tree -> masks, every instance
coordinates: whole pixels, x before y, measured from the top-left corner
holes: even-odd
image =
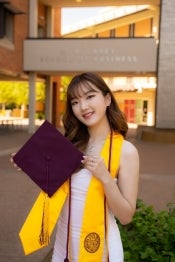
[[[7,108],[11,103],[17,107],[19,107],[22,105],[27,105],[28,103],[29,87],[29,83],[27,82],[19,82],[1,81],[0,84],[0,102],[1,104],[5,104]],[[36,101],[40,101],[44,102],[45,98],[45,84],[41,82],[38,82],[36,85]]]

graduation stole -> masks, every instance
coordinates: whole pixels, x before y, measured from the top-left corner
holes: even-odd
[[[103,251],[104,253],[104,248],[105,242],[107,245],[106,233],[107,235],[107,222],[106,205],[103,187],[102,183],[93,176],[89,186],[85,204],[84,212],[83,217],[83,221],[80,238],[80,243],[79,262],[84,261],[92,262],[97,261],[102,261]],[[110,164],[110,173],[113,178],[117,177],[117,172],[119,167],[120,155],[123,139],[122,135],[113,133],[112,137],[112,141],[110,141],[110,135],[106,140],[103,147],[101,152],[101,156],[104,160],[104,161],[108,168]],[[111,143],[111,148],[109,147]]]
[[[106,235],[105,237],[105,203],[104,205],[105,198],[102,184],[93,175],[88,189],[85,205],[83,217],[82,227],[80,237],[80,243],[79,262],[84,261],[101,261],[102,259]],[[20,238],[22,243],[25,255],[27,255],[49,244],[48,240],[41,242],[39,238],[41,233],[41,226],[43,222],[42,213],[43,215],[43,203],[45,203],[47,196],[42,190],[35,202],[24,223],[19,233]],[[52,197],[47,199],[48,205],[48,210],[47,225],[46,229],[49,236],[51,235],[56,224],[63,206],[67,197],[69,193],[69,181],[66,181],[56,192]],[[110,169],[110,173],[113,178],[115,178],[119,167],[120,155],[122,146],[123,138],[122,134],[116,134],[114,133],[112,137],[112,144]],[[107,167],[108,166],[110,142],[110,136],[108,136],[105,142],[101,152],[101,158],[102,156]]]

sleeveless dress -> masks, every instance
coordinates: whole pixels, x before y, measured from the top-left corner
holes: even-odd
[[[69,248],[69,257],[71,262],[77,262],[79,255],[79,242],[81,227],[83,213],[85,200],[92,174],[86,169],[81,169],[76,173],[72,175],[71,184],[71,214],[70,225]],[[57,229],[55,239],[54,249],[52,258],[52,262],[63,262],[66,255],[67,228],[68,215],[68,211],[69,207],[68,198],[66,200],[59,218],[57,225]],[[124,262],[123,255],[123,248],[121,240],[120,233],[113,214],[109,209],[108,212],[108,233],[107,238],[109,258],[109,262]],[[106,253],[106,247],[104,244],[105,248],[103,253],[103,257],[102,261],[90,261],[93,262],[107,262]],[[83,262],[90,262],[88,261],[80,261]]]

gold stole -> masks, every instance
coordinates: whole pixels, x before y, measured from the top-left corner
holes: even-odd
[[[105,203],[104,192],[103,187],[100,181],[93,176],[90,183],[84,209],[82,229],[81,230],[80,241],[79,262],[83,261],[94,262],[98,261],[102,261],[102,258],[104,249],[104,245],[106,240],[105,219]],[[121,135],[117,134],[113,134],[112,140],[111,157],[111,163],[110,173],[113,178],[115,178],[119,167],[120,155],[123,139]],[[108,167],[109,154],[110,144],[110,136],[108,136],[101,152],[101,156],[104,160],[107,167]]]
[[[103,247],[105,239],[105,231],[104,200],[104,194],[102,184],[94,177],[92,177],[89,188],[85,204],[80,241],[80,250],[79,261],[90,261],[88,262],[97,261],[101,261],[103,253]],[[48,243],[41,244],[39,241],[39,237],[41,230],[42,219],[43,209],[43,204],[45,201],[46,194],[42,191],[39,195],[34,204],[25,221],[19,234],[23,247],[25,255],[27,255],[43,247],[48,245]],[[58,219],[63,206],[65,201],[68,194],[69,188],[68,181],[66,181],[52,197],[48,199],[48,213],[49,211],[48,220],[48,231],[49,235],[51,235]],[[117,172],[119,165],[120,155],[123,139],[123,137],[119,134],[113,134],[112,144],[111,161],[111,174],[114,179],[117,174]],[[109,151],[110,141],[109,135],[106,140],[102,150],[101,155],[104,159],[106,165],[108,166]]]
[[[41,246],[39,239],[41,231],[42,220],[43,212],[43,207],[45,202],[46,194],[42,191],[41,191],[33,206],[28,215],[19,233],[19,236],[21,240],[23,247],[25,255],[27,255],[33,252],[38,250],[43,247],[48,245],[48,243],[43,243]],[[68,194],[68,184],[66,181],[59,190],[57,190],[55,194],[50,198],[49,197],[47,201],[49,201],[48,206],[48,232],[49,236],[50,236],[55,226],[56,222],[58,218],[65,201]]]

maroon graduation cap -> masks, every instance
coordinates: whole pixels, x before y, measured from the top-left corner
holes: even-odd
[[[44,122],[31,137],[23,146],[13,157],[14,162],[50,197],[54,194],[57,190],[72,174],[81,164],[83,153],[81,152],[49,122],[46,119]]]

